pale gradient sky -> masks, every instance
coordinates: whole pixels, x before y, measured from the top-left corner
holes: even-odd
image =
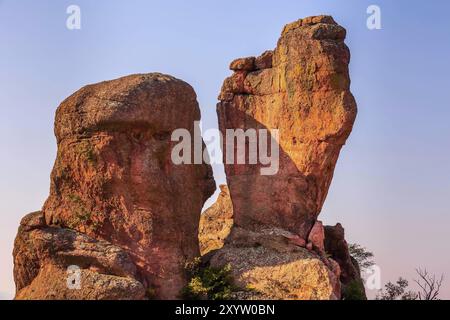
[[[334,180],[320,218],[327,224],[343,222],[349,241],[360,243],[373,251],[381,268],[383,282],[394,280],[401,275],[411,280],[416,266],[428,267],[431,272],[447,274],[443,296],[450,299],[450,242],[447,237],[450,224],[450,212],[448,202],[450,198],[450,34],[450,2],[446,0],[422,1],[309,0],[271,1],[252,0],[240,1],[129,1],[95,0],[48,1],[0,0],[0,145],[1,149],[0,168],[0,298],[11,298],[15,292],[12,274],[12,248],[19,221],[26,214],[40,209],[48,194],[50,173],[56,153],[53,125],[54,110],[63,99],[84,85],[129,74],[157,71],[170,74],[189,82],[197,92],[205,128],[218,127],[214,105],[223,80],[229,74],[228,65],[234,58],[258,54],[275,47],[283,25],[309,15],[330,14],[348,30],[347,43],[352,53],[351,69],[352,89],[359,106],[359,113],[354,130],[339,159]],[[71,4],[80,5],[82,13],[82,29],[77,31],[66,30],[66,7]],[[366,9],[371,4],[380,5],[382,12],[382,30],[369,31],[366,27]],[[215,176],[218,183],[224,183],[223,169],[215,167]]]

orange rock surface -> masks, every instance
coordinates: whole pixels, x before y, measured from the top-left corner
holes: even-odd
[[[183,128],[194,134],[194,121],[200,120],[200,112],[194,91],[189,84],[170,76],[154,73],[129,76],[84,87],[62,102],[56,113],[55,130],[58,147],[57,157],[51,176],[51,191],[43,209],[46,225],[70,229],[96,239],[104,240],[121,248],[129,254],[137,270],[136,277],[152,297],[165,299],[178,297],[180,290],[186,284],[184,263],[199,255],[198,227],[202,206],[215,190],[211,167],[205,164],[195,165],[174,165],[171,159],[172,146],[171,133],[176,129]]]
[[[278,174],[271,176],[260,175],[260,165],[238,164],[226,164],[225,169],[233,205],[236,225],[250,230],[261,224],[289,230],[306,240],[320,212],[329,188],[338,156],[350,133],[357,113],[356,103],[350,91],[350,82],[348,66],[350,58],[349,50],[344,42],[346,31],[329,16],[319,16],[299,20],[285,27],[274,51],[265,52],[261,57],[237,59],[229,66],[235,73],[225,80],[219,97],[220,101],[217,107],[220,129],[224,135],[227,129],[279,129],[280,160]]]

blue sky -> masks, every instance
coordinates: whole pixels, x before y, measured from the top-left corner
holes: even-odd
[[[450,196],[450,64],[448,60],[450,53],[450,2],[444,0],[424,1],[336,0],[234,1],[105,1],[48,1],[0,0],[0,145],[2,152],[0,159],[0,298],[11,298],[14,292],[11,255],[14,237],[21,217],[27,213],[40,209],[48,193],[50,172],[57,151],[53,131],[54,110],[63,99],[84,85],[129,74],[157,71],[173,75],[190,83],[196,90],[201,107],[204,128],[217,127],[215,105],[223,79],[230,74],[227,66],[234,58],[258,54],[275,47],[283,25],[309,15],[330,14],[348,30],[347,43],[352,53],[351,69],[352,89],[359,105],[359,113],[354,130],[339,160],[334,180],[321,217],[328,224],[343,222],[350,242],[357,242],[373,250],[381,268],[383,282],[396,279],[400,274],[411,280],[415,267],[427,267],[434,273],[448,273],[443,296],[450,299],[450,243],[446,237],[450,219],[448,200]],[[66,8],[72,4],[80,5],[82,15],[81,30],[67,30],[66,25]],[[382,30],[368,30],[366,26],[366,9],[371,3],[381,7]],[[215,176],[218,183],[224,182],[223,169],[215,166]]]

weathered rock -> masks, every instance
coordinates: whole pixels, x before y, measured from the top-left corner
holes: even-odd
[[[241,291],[235,294],[237,299],[272,299],[319,300],[340,299],[340,285],[338,271],[328,267],[329,263],[314,252],[290,243],[288,232],[277,229],[263,229],[255,232],[235,227],[226,241],[226,245],[207,257],[211,266],[218,268],[229,265],[236,285]]]
[[[221,133],[226,135],[226,129],[278,129],[280,150],[278,174],[265,176],[260,174],[262,165],[226,163],[227,145],[224,146],[225,171],[233,205],[234,225],[222,248],[207,254],[204,258],[212,266],[219,267],[229,264],[236,284],[242,289],[235,297],[242,299],[339,299],[341,295],[341,264],[326,256],[324,240],[325,232],[322,223],[317,220],[330,185],[335,165],[341,149],[351,131],[356,115],[356,104],[349,90],[348,66],[350,55],[348,49],[344,43],[345,29],[337,25],[331,17],[321,16],[303,19],[286,26],[275,50],[266,52],[257,58],[236,59],[229,67],[236,72],[224,81],[217,108]]]
[[[325,252],[324,243],[324,237],[325,237],[323,225],[321,221],[316,221],[312,228],[308,237],[308,241],[312,244],[312,248],[316,249],[319,252],[323,253]]]
[[[324,230],[325,232],[325,250],[331,257],[334,260],[339,264],[341,270],[340,279],[343,285],[343,291],[349,285],[358,286],[362,295],[365,296],[365,292],[364,285],[362,280],[359,266],[356,260],[350,255],[348,245],[345,239],[345,234],[344,229],[340,223],[335,226],[325,226]]]
[[[340,295],[340,269],[337,263],[325,255],[324,251],[312,246],[312,242],[316,243],[324,238],[317,238],[317,233],[310,235],[311,246],[310,250],[305,249],[306,241],[297,235],[285,230],[277,228],[262,228],[256,231],[252,231],[237,227],[232,228],[233,222],[232,203],[226,186],[222,184],[220,194],[217,201],[203,213],[200,224],[200,241],[204,264],[219,268],[230,265],[238,291],[233,293],[233,298],[242,300],[267,299],[338,299]],[[317,231],[323,230],[317,222]]]
[[[260,175],[261,164],[224,164],[233,205],[235,225],[251,230],[263,225],[288,230],[303,239],[307,239],[325,200],[340,151],[351,131],[356,115],[356,103],[349,89],[350,82],[348,68],[350,53],[344,42],[346,30],[335,23],[331,17],[319,16],[300,20],[285,27],[272,56],[272,66],[268,67],[270,52],[255,61],[251,58],[239,59],[232,63],[231,69],[237,71],[230,78],[226,79],[219,97],[220,101],[217,107],[220,129],[224,135],[227,129],[279,129],[280,160],[278,174],[270,176]],[[224,151],[224,162],[226,154],[226,145]]]
[[[222,247],[226,238],[229,234],[233,223],[233,210],[228,188],[226,185],[220,185],[221,191],[215,203],[203,212],[200,219],[199,232],[200,253],[204,255],[211,251]]]
[[[187,83],[167,75],[154,73],[129,76],[84,87],[65,100],[56,111],[55,130],[58,146],[57,158],[52,172],[50,195],[43,208],[47,225],[71,229],[95,239],[102,239],[125,250],[130,256],[137,269],[137,278],[156,299],[177,298],[186,281],[183,267],[185,262],[199,255],[198,228],[201,210],[204,203],[212,194],[215,188],[211,167],[205,164],[193,165],[186,164],[176,165],[171,161],[171,151],[176,142],[171,142],[171,135],[174,129],[186,129],[194,136],[194,121],[201,119],[195,91]]]
[[[260,70],[265,69],[272,68],[273,51],[269,50],[267,51],[266,51],[261,55],[255,59],[255,66],[256,70]]]
[[[119,247],[104,241],[95,240],[83,234],[72,230],[46,226],[42,212],[35,212],[24,217],[19,228],[14,247],[14,276],[17,290],[15,299],[90,299],[94,300],[103,299],[143,299],[145,295],[145,288],[137,279],[137,270],[128,253]],[[68,286],[69,274],[67,269],[71,266],[76,266],[80,271],[80,277],[79,286],[73,287]]]
[[[68,275],[65,269],[51,264],[46,264],[41,268],[39,273],[30,285],[26,287],[17,293],[15,299],[18,300],[140,300],[144,299],[145,290],[141,283],[133,279],[126,278],[102,274],[88,269],[81,270],[80,283],[82,284],[80,289],[69,289],[66,282]]]
[[[248,57],[244,58],[240,58],[235,60],[231,62],[230,67],[231,70],[238,71],[251,71],[255,69],[255,57]]]

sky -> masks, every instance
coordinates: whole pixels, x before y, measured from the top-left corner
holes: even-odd
[[[384,283],[402,276],[412,282],[415,267],[424,267],[437,274],[446,273],[442,297],[450,299],[450,242],[447,237],[450,224],[450,80],[450,38],[450,2],[446,0],[422,1],[338,0],[249,0],[243,1],[177,0],[155,1],[121,0],[72,1],[0,0],[0,299],[11,299],[14,295],[12,252],[14,239],[20,219],[26,214],[40,209],[49,193],[49,177],[56,153],[56,143],[53,133],[54,112],[61,101],[84,85],[135,73],[158,72],[170,74],[191,84],[196,90],[201,109],[204,129],[218,127],[215,107],[222,82],[230,73],[227,66],[234,58],[257,55],[275,47],[283,26],[300,18],[313,15],[330,14],[347,29],[347,42],[352,54],[350,68],[352,83],[351,89],[358,104],[359,112],[354,129],[339,158],[331,188],[320,217],[326,224],[343,223],[349,243],[358,243],[373,251]],[[67,7],[74,4],[81,8],[81,30],[70,30],[66,27]],[[381,10],[381,30],[369,30],[366,26],[368,5],[377,4]],[[224,183],[225,179],[222,166],[214,166],[216,183]]]

